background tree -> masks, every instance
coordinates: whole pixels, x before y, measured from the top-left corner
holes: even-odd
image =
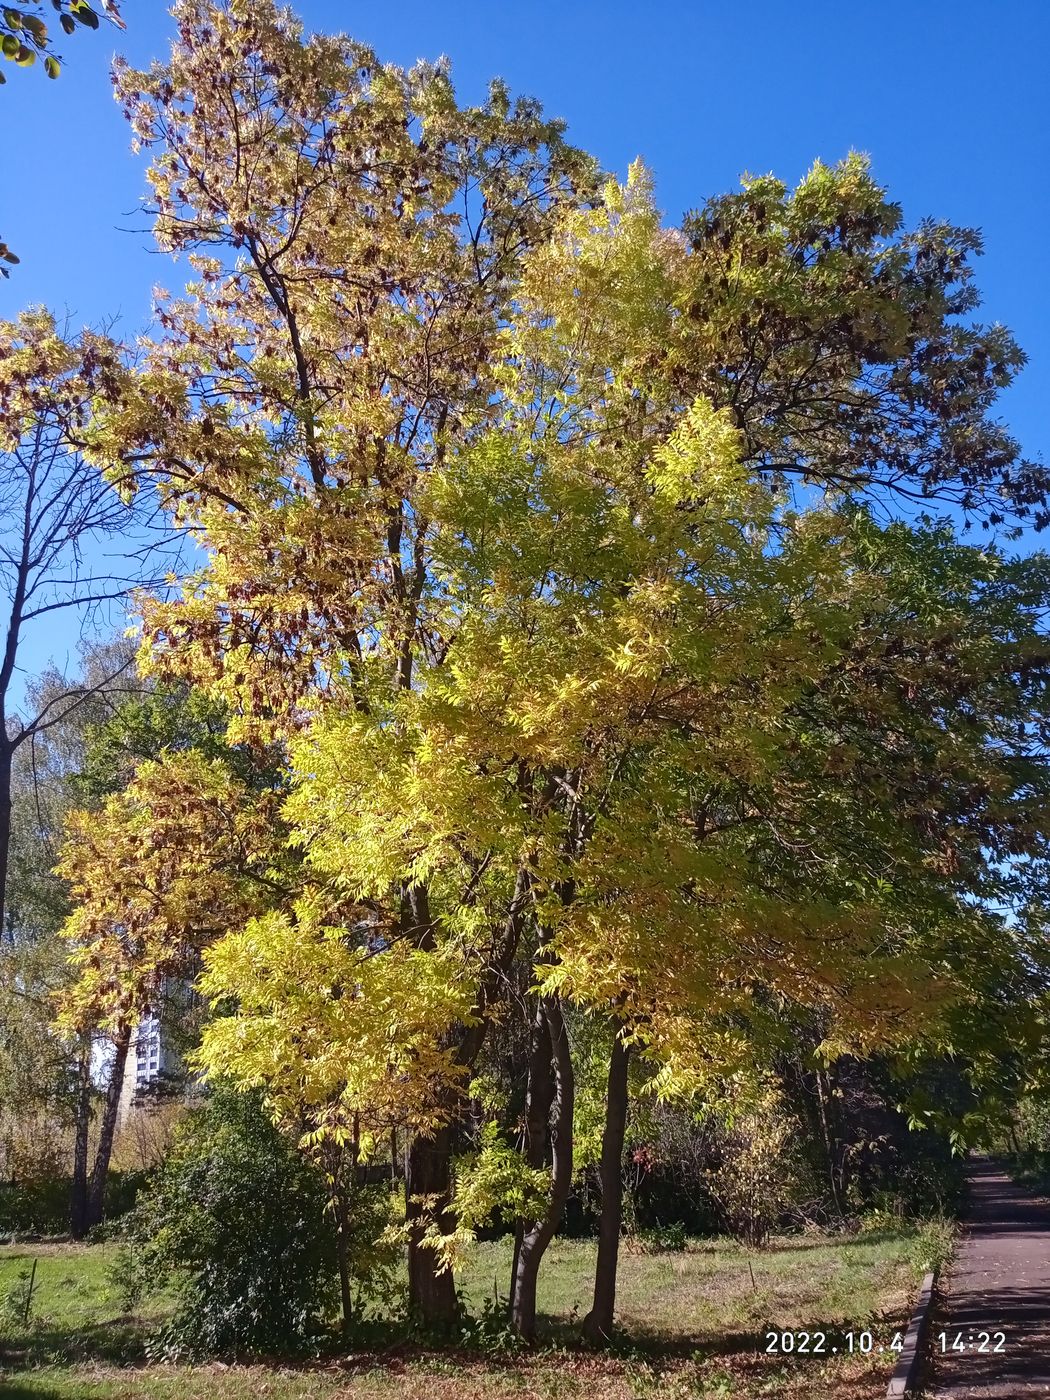
[[[113,674],[98,675],[99,652],[91,682],[79,688],[51,688],[44,704],[23,714],[18,695],[20,649],[27,637],[73,613],[84,630],[93,622],[104,625],[136,584],[159,586],[164,580],[166,528],[152,530],[153,514],[139,505],[129,505],[82,456],[76,443],[93,398],[113,388],[121,368],[119,347],[107,337],[88,332],[73,338],[62,332],[48,313],[34,310],[0,326],[0,585],[7,600],[0,663],[0,937],[5,927],[5,895],[10,838],[12,762],[19,749],[55,725],[130,666],[132,653],[115,651]]]
[[[62,997],[61,1024],[75,1035],[101,1029],[113,1040],[113,1058],[100,1125],[95,1161],[86,1189],[85,1224],[89,1229],[100,1217],[126,1062],[138,1020],[148,1011],[164,1006],[170,983],[192,981],[201,944],[248,918],[279,889],[279,824],[275,823],[273,795],[247,791],[220,758],[209,759],[193,748],[141,763],[127,787],[107,798],[101,809],[72,812],[68,818],[65,848],[57,870],[69,883],[72,909],[63,931],[76,975]]]
[[[12,777],[12,821],[8,887],[9,933],[0,946],[0,1110],[9,1147],[36,1131],[42,1145],[23,1166],[46,1177],[68,1177],[71,1157],[74,1178],[86,1182],[90,1123],[105,1044],[89,1032],[70,1037],[54,1025],[55,1001],[72,980],[66,945],[59,932],[69,912],[68,887],[54,871],[63,840],[63,821],[80,796],[76,783],[90,751],[93,726],[103,723],[136,680],[129,666],[134,650],[126,640],[83,647],[80,674],[68,678],[51,669],[27,687],[27,700],[34,710],[55,715],[55,722],[42,727],[14,754]]]
[[[137,137],[151,148],[158,237],[197,260],[190,298],[161,305],[161,335],[90,433],[91,452],[114,473],[134,468],[204,543],[210,559],[176,602],[145,605],[151,662],[194,680],[230,706],[234,735],[287,741],[291,760],[285,812],[311,880],[208,950],[208,989],[241,1000],[244,1060],[236,1068],[237,1021],[210,1029],[210,1061],[259,1082],[259,1025],[276,1023],[308,1086],[364,1114],[393,1082],[416,1130],[409,1171],[412,1300],[433,1321],[456,1307],[439,1248],[456,1234],[450,1160],[472,1073],[518,957],[533,967],[549,1005],[574,997],[673,1074],[685,1075],[699,1017],[731,1016],[760,984],[834,1009],[839,1035],[866,1053],[935,996],[926,953],[961,914],[949,887],[928,889],[916,932],[878,889],[820,885],[817,860],[796,883],[763,876],[772,840],[749,842],[750,825],[776,826],[778,806],[752,808],[752,790],[789,804],[801,705],[836,688],[856,620],[879,610],[868,523],[846,504],[862,493],[879,504],[975,488],[993,516],[1041,510],[1046,476],[1024,466],[988,411],[1020,359],[1008,337],[957,322],[970,308],[966,236],[932,227],[910,235],[860,160],[815,169],[791,196],[768,183],[740,198],[741,217],[676,235],[661,229],[643,171],[593,212],[579,209],[593,167],[563,146],[560,131],[497,87],[484,109],[459,110],[442,69],[397,73],[348,40],[302,39],[275,11],[182,3],[172,63],[118,78]],[[363,1073],[346,1073],[346,1046],[367,1037]],[[270,1062],[277,1092],[289,1071]]]

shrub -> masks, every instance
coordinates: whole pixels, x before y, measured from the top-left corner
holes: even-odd
[[[797,1122],[785,1109],[780,1091],[771,1085],[760,1089],[736,1110],[719,1135],[719,1162],[706,1173],[707,1186],[721,1213],[726,1228],[733,1237],[755,1249],[764,1246],[775,1227],[785,1217],[797,1194],[802,1169],[796,1146],[799,1135]]]
[[[58,1175],[41,1175],[0,1184],[0,1236],[49,1235],[61,1234],[69,1230],[71,1185],[69,1178]]]
[[[1046,1153],[1050,1148],[1050,1103],[1043,1099],[1026,1096],[1019,1102],[1011,1145],[1020,1154]]]
[[[672,1222],[665,1225],[659,1225],[640,1230],[634,1239],[633,1244],[636,1251],[643,1253],[684,1252],[687,1245],[686,1227],[680,1222]]]
[[[119,1263],[126,1303],[133,1303],[137,1293],[173,1284],[178,1298],[174,1317],[150,1348],[154,1356],[168,1359],[302,1350],[319,1332],[321,1320],[334,1299],[335,1261],[332,1226],[325,1212],[324,1180],[270,1122],[258,1097],[222,1089],[185,1117],[177,1132],[175,1148],[131,1217],[126,1248]]]
[[[27,1177],[11,1182],[0,1182],[0,1236],[62,1235],[69,1231],[72,1183],[69,1175],[50,1174]],[[104,1198],[104,1221],[114,1221],[131,1210],[138,1194],[148,1177],[144,1172],[111,1172],[107,1176]]]

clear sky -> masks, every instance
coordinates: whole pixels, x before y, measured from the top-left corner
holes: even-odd
[[[660,204],[671,222],[715,193],[734,187],[742,171],[772,172],[792,183],[819,157],[829,161],[861,149],[912,222],[927,214],[983,229],[987,248],[978,270],[984,317],[1011,326],[1031,360],[1002,409],[1029,455],[1050,458],[1050,94],[1050,0],[884,0],[879,6],[851,0],[651,0],[647,6],[632,0],[398,0],[298,0],[296,7],[310,29],[347,30],[397,64],[447,54],[462,98],[478,99],[496,74],[569,122],[569,136],[619,175],[639,155],[654,169]],[[61,45],[66,63],[58,82],[5,65],[8,83],[0,89],[0,121],[6,158],[0,200],[0,234],[23,258],[0,288],[0,316],[39,301],[96,325],[119,314],[118,331],[130,337],[148,320],[152,284],[178,285],[176,268],[149,249],[148,227],[135,206],[145,187],[143,158],[130,155],[127,129],[109,93],[108,60],[115,48],[139,65],[165,54],[172,26],[163,0],[122,0],[127,33],[81,31]]]

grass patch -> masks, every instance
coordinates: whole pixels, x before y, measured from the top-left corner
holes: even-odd
[[[432,1352],[393,1338],[390,1347],[301,1365],[170,1367],[145,1365],[143,1342],[167,1310],[162,1298],[132,1315],[124,1314],[114,1270],[115,1245],[25,1245],[0,1248],[0,1301],[18,1289],[18,1276],[37,1258],[37,1285],[29,1327],[8,1316],[0,1336],[0,1394],[7,1400],[44,1396],[59,1400],[334,1400],[576,1400],[598,1395],[613,1400],[757,1400],[761,1395],[803,1400],[873,1400],[884,1392],[894,1353],[805,1357],[764,1354],[764,1330],[825,1330],[829,1347],[849,1330],[868,1329],[882,1346],[906,1320],[918,1280],[951,1235],[946,1226],[900,1226],[846,1236],[783,1237],[756,1254],[726,1240],[692,1240],[683,1252],[622,1254],[618,1299],[621,1344],[611,1353],[588,1353],[576,1344],[574,1325],[590,1304],[594,1241],[555,1240],[541,1271],[539,1299],[544,1345],[532,1354],[490,1358],[470,1351]],[[460,1283],[472,1311],[505,1292],[510,1262],[509,1240],[475,1245]]]

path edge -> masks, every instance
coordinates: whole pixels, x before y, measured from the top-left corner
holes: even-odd
[[[932,1311],[937,1272],[933,1270],[927,1273],[923,1279],[905,1337],[903,1347],[888,1385],[887,1400],[892,1400],[917,1393],[924,1352],[924,1345]]]

